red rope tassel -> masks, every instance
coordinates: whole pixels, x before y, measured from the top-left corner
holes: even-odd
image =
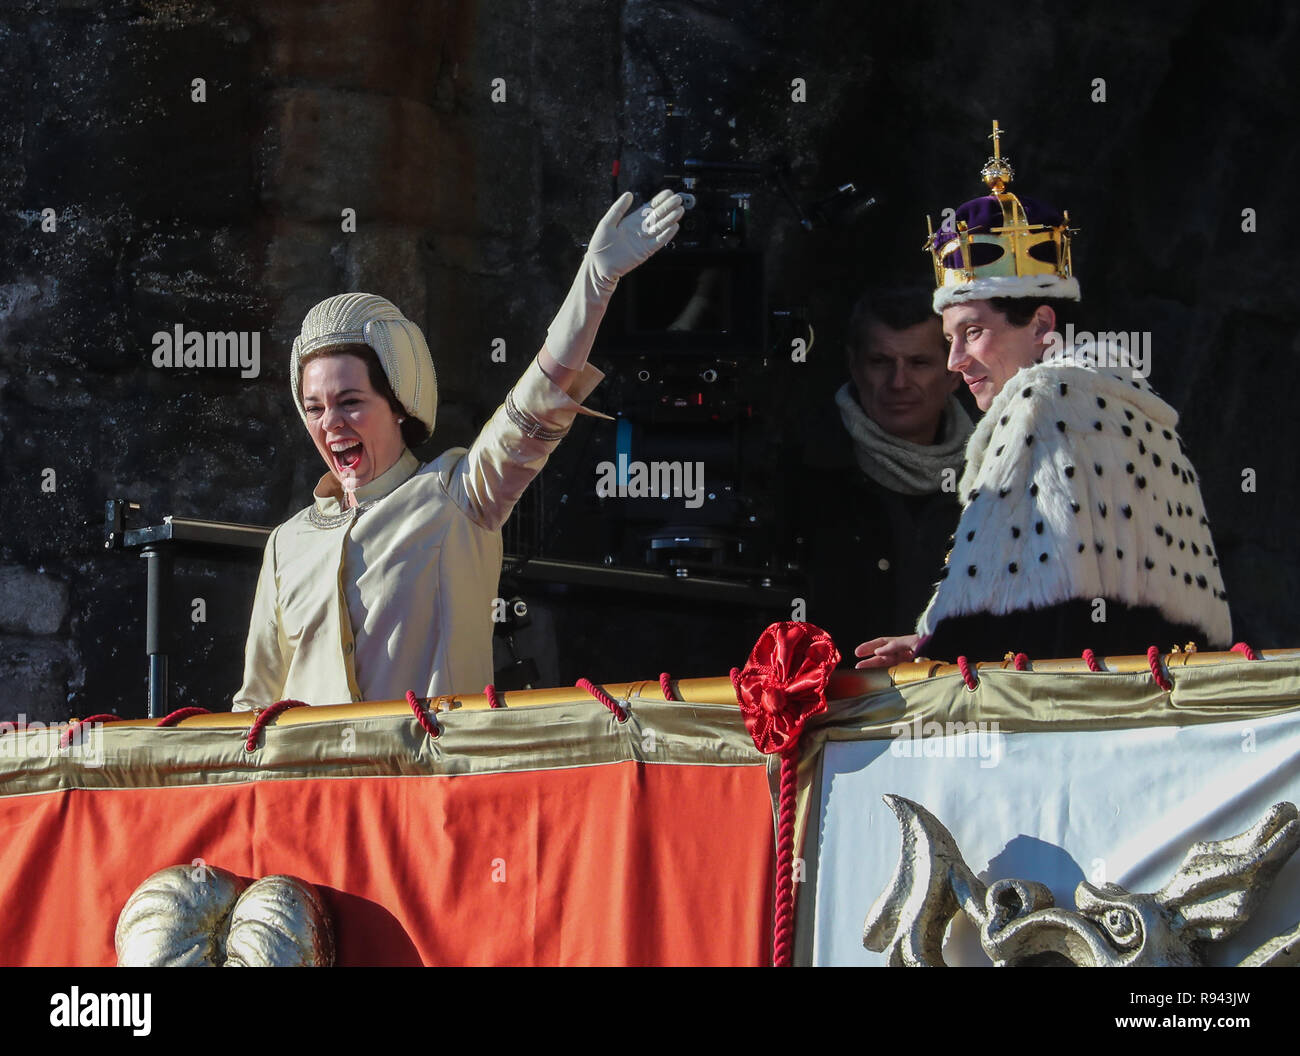
[[[484,692],[490,709],[498,709],[503,707],[494,684],[490,683],[485,686]]]
[[[245,744],[246,751],[251,752],[256,751],[258,736],[269,722],[284,711],[294,708],[308,706],[305,702],[294,700],[282,700],[274,703],[258,713],[250,727]]]
[[[1102,672],[1102,668],[1094,652],[1091,648],[1087,648],[1083,651],[1082,658],[1090,671],[1096,673]]]
[[[423,707],[413,691],[407,690],[406,699],[420,725],[430,738],[436,739],[441,735],[441,730],[435,718]]]
[[[574,685],[584,690],[607,707],[615,716],[620,723],[627,722],[628,714],[626,710],[604,690],[585,678],[580,678]]]
[[[962,677],[968,689],[972,691],[976,690],[977,686],[977,681],[967,657],[963,656],[958,656],[957,663]]]
[[[1242,654],[1249,662],[1260,659],[1250,645],[1243,641],[1237,643],[1232,646],[1230,651],[1236,652]]]
[[[799,739],[808,721],[827,711],[826,689],[833,671],[842,658],[828,634],[811,624],[788,621],[769,625],[758,639],[743,670],[732,668],[730,674],[740,711],[759,753],[780,756],[777,802],[775,900],[773,918],[773,964],[782,968],[793,964],[795,913],[794,875]]]
[[[1014,659],[1014,668],[1018,671],[1024,671],[1029,669],[1029,659],[1025,653],[1020,652],[1015,654]]]
[[[1152,644],[1147,651],[1147,655],[1149,666],[1156,683],[1164,692],[1172,691],[1173,685],[1163,671],[1160,662],[1160,650]]]
[[[60,736],[59,747],[64,748],[69,747],[75,734],[76,729],[81,725],[99,723],[105,724],[120,721],[122,717],[112,713],[102,713],[90,716],[84,719],[71,721]]]
[[[682,699],[674,693],[672,681],[668,672],[661,672],[659,679],[661,689],[666,700],[671,701],[679,701]]]
[[[186,707],[175,710],[157,721],[156,726],[160,728],[173,727],[182,719],[201,714],[212,714],[207,708],[197,707]]]
[[[773,963],[777,967],[790,967],[793,962],[794,902],[793,875],[794,856],[793,852],[796,808],[797,774],[797,747],[781,756],[778,810],[778,821]]]

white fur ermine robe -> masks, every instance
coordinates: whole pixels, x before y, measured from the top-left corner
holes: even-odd
[[[1007,382],[970,438],[960,488],[963,510],[948,561],[932,599],[918,622],[917,633],[928,636],[945,618],[1043,608],[1071,600],[1100,598],[1156,607],[1172,622],[1198,625],[1212,644],[1231,641],[1229,608],[1197,478],[1176,434],[1177,413],[1129,370],[1041,362],[1020,370]]]

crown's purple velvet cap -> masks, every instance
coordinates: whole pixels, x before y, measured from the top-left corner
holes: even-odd
[[[1002,208],[996,196],[988,195],[965,202],[933,234],[932,245],[936,252],[941,252],[944,246],[958,238],[956,226],[959,221],[965,221],[971,233],[987,233],[991,228],[1003,226],[1004,220]],[[1029,224],[1056,227],[1064,223],[1063,214],[1053,206],[1029,197],[1017,195]],[[1002,256],[998,247],[986,244],[976,244],[972,249],[976,268],[990,263]],[[960,249],[955,249],[951,255],[943,259],[945,268],[956,269],[965,267]]]

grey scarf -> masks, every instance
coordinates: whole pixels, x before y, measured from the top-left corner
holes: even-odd
[[[946,403],[938,438],[933,445],[915,444],[887,433],[868,417],[854,397],[848,382],[837,391],[835,398],[842,420],[852,439],[858,464],[868,477],[885,488],[904,495],[922,495],[939,491],[942,483],[942,470],[951,469],[960,478],[967,441],[975,426],[954,395],[950,395]]]

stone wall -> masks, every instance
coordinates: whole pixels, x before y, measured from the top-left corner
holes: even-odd
[[[31,0],[0,11],[0,440],[4,450],[0,596],[0,717],[57,718],[108,710],[144,711],[142,562],[103,546],[103,501],[121,495],[141,504],[140,524],[171,514],[273,525],[305,504],[320,467],[293,409],[284,372],[289,345],[304,310],[321,297],[353,287],[388,295],[429,333],[444,393],[436,444],[466,442],[537,348],[590,232],[612,195],[611,162],[622,159],[622,185],[649,192],[663,172],[668,103],[680,117],[684,152],[701,157],[774,163],[803,207],[852,180],[878,200],[873,210],[804,227],[775,185],[755,189],[753,227],[765,259],[771,305],[815,321],[819,345],[807,365],[770,360],[771,382],[795,423],[825,418],[841,374],[842,321],[864,281],[905,271],[924,279],[923,216],[976,195],[990,118],[1000,118],[1023,188],[1067,207],[1081,231],[1075,258],[1097,328],[1151,330],[1154,385],[1184,414],[1183,435],[1200,471],[1239,628],[1257,646],[1300,644],[1300,561],[1290,543],[1295,512],[1296,288],[1286,285],[1283,246],[1297,166],[1296,10],[1280,4],[1019,4],[1012,19],[958,12],[936,0],[908,5],[814,4],[685,2],[339,0],[331,3]],[[184,560],[177,567],[172,703],[224,707],[237,683],[255,564]],[[724,617],[687,614],[635,628],[645,667],[612,675],[717,674],[744,658],[707,644]],[[153,334],[177,327],[259,334],[259,370],[154,367]],[[488,358],[493,338],[506,340],[506,364]],[[342,230],[343,209],[356,210],[356,232]],[[582,639],[599,651],[600,626]]]

